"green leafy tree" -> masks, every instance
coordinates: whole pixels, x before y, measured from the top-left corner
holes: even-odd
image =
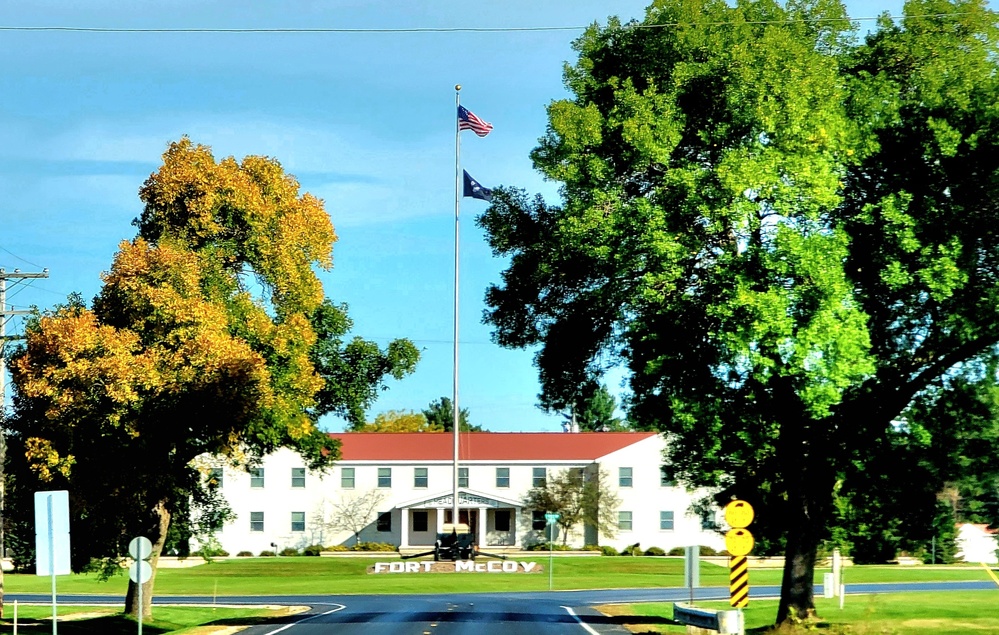
[[[689,485],[719,487],[719,499],[744,498],[760,511],[753,529],[786,553],[777,622],[814,613],[814,561],[838,514],[836,490],[857,491],[848,480],[876,460],[911,467],[912,446],[894,438],[897,418],[939,378],[971,374],[999,343],[998,128],[993,104],[999,101],[995,16],[979,1],[913,0],[900,24],[884,18],[863,43],[852,37],[842,4],[828,0],[776,1],[657,0],[640,29],[611,20],[606,28],[593,26],[574,44],[580,58],[564,72],[571,96],[548,106],[548,130],[531,156],[538,170],[561,186],[561,206],[510,188],[495,191],[493,205],[478,219],[495,253],[510,260],[500,283],[485,294],[496,341],[509,347],[536,347],[543,406],[560,412],[616,358],[630,369],[630,417],[638,426],[666,432],[670,468]]]
[[[616,414],[617,403],[605,385],[601,385],[588,397],[578,401],[574,408],[566,416],[570,422],[575,421],[581,431],[599,432],[606,431],[620,431],[628,428]]]
[[[431,425],[423,414],[410,411],[390,411],[377,414],[374,421],[351,429],[357,432],[443,432],[443,429],[435,425]]]
[[[150,616],[156,563],[168,536],[171,519],[203,491],[204,481],[193,460],[202,455],[217,455],[245,465],[283,446],[298,451],[310,469],[323,470],[338,457],[338,444],[316,425],[320,415],[339,412],[355,419],[387,376],[401,376],[410,371],[418,355],[413,344],[398,340],[385,351],[356,339],[344,346],[340,339],[351,326],[342,307],[326,302],[316,268],[330,269],[336,234],[319,198],[299,192],[299,184],[273,158],[214,159],[209,148],[183,140],[170,145],[161,168],[139,190],[144,205],[137,238],[122,243],[90,309],[77,299],[38,316],[26,328],[26,345],[13,356],[14,412],[9,423],[20,488],[69,489],[73,528],[73,567],[82,571],[97,559],[105,575],[121,571],[119,562],[131,537],[145,534],[153,543],[153,578],[143,587],[143,606],[138,606],[136,584],[129,583],[125,611]],[[356,363],[355,375],[344,367]]]
[[[426,417],[427,421],[432,428],[441,429],[447,432],[453,431],[454,413],[454,408],[452,400],[447,397],[443,397],[430,403],[427,409],[423,410],[422,414]],[[459,431],[478,432],[483,431],[481,426],[469,424],[469,412],[467,408],[461,408],[459,415],[461,426]]]
[[[534,487],[525,495],[523,503],[525,508],[533,510],[559,513],[559,518],[556,523],[561,529],[563,545],[567,544],[569,534],[581,524],[595,528],[600,536],[614,537],[617,527],[617,511],[621,501],[606,485],[611,482],[606,473],[601,471],[586,472],[583,468],[573,468],[551,474],[547,477],[544,485]]]

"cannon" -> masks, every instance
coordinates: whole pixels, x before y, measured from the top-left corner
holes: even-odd
[[[452,527],[450,533],[446,531],[438,533],[433,550],[428,551],[402,557],[402,559],[409,559],[433,555],[434,562],[443,561],[474,560],[476,556],[482,555],[505,560],[506,556],[478,551],[474,542],[474,537],[466,524],[460,524]]]

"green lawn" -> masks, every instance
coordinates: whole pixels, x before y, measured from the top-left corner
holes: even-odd
[[[816,604],[820,621],[812,625],[816,632],[834,635],[845,633],[856,635],[981,635],[999,632],[999,588],[993,591],[980,591],[931,593],[879,594],[846,597],[843,611],[839,609],[838,599],[816,598]],[[636,633],[658,633],[681,634],[686,632],[686,627],[672,623],[672,604],[648,603],[600,607],[607,613],[618,617],[618,621]],[[755,601],[744,611],[748,633],[758,635],[784,632],[770,628],[776,616],[777,601]],[[726,603],[704,602],[700,606],[725,610],[729,608]]]
[[[247,626],[260,623],[288,614],[288,609],[245,609],[189,607],[155,607],[152,621],[143,621],[143,632],[152,635],[159,635],[167,633],[184,634],[207,633],[225,626]],[[120,607],[89,607],[60,605],[58,609],[58,632],[63,635],[130,635],[136,633],[137,625],[135,621],[122,615]],[[18,606],[18,634],[29,635],[51,633],[51,606],[34,606]],[[13,622],[13,606],[8,602],[5,607],[6,620],[0,620],[3,632],[12,632]]]
[[[387,554],[378,558],[235,558],[184,569],[162,569],[156,573],[155,591],[156,595],[249,595],[474,592],[532,590],[548,590],[548,573],[514,574],[367,574],[366,570],[372,563],[398,560],[396,555]],[[608,557],[554,557],[554,588],[559,590],[596,588],[683,587],[683,558]],[[846,583],[966,580],[987,580],[988,576],[981,568],[929,566],[860,566],[848,568],[843,576]],[[91,593],[124,595],[128,579],[123,575],[102,583],[87,574],[57,577],[57,593]],[[8,574],[4,577],[6,593],[49,593],[50,578]],[[729,583],[727,567],[702,562],[700,574],[702,586],[725,586]],[[781,570],[750,570],[750,585],[776,585],[780,584]],[[540,554],[533,558],[517,558],[536,561],[540,566],[547,566],[548,558]],[[821,584],[823,570],[817,570],[817,582]]]

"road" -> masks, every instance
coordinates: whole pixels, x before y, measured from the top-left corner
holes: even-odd
[[[264,604],[309,606],[311,610],[262,626],[255,626],[243,631],[241,635],[319,635],[329,633],[348,635],[522,635],[621,635],[627,633],[614,619],[603,616],[592,606],[626,602],[672,602],[689,600],[689,590],[681,588],[657,588],[578,591],[456,594],[442,596],[428,595],[246,596],[222,598],[226,605]],[[847,586],[847,594],[894,593],[912,591],[950,591],[996,589],[991,581],[887,584],[855,584]],[[123,603],[124,598],[107,596],[59,595],[59,604]],[[202,597],[157,596],[155,604],[211,604],[211,599]],[[727,599],[729,590],[723,586],[694,589],[696,600]],[[35,594],[7,594],[6,601],[49,602],[51,597]],[[751,598],[777,597],[779,586],[759,586],[751,589]],[[822,585],[816,585],[816,595],[822,595]]]

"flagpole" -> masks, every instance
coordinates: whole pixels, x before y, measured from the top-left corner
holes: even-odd
[[[459,96],[461,85],[455,84],[455,124],[456,128],[455,143],[455,215],[454,238],[454,288],[453,347],[453,492],[452,521],[456,528],[459,522],[459,433],[460,423],[458,366],[459,361],[459,243],[460,191],[459,187],[460,175],[460,124],[457,114],[460,103]]]

